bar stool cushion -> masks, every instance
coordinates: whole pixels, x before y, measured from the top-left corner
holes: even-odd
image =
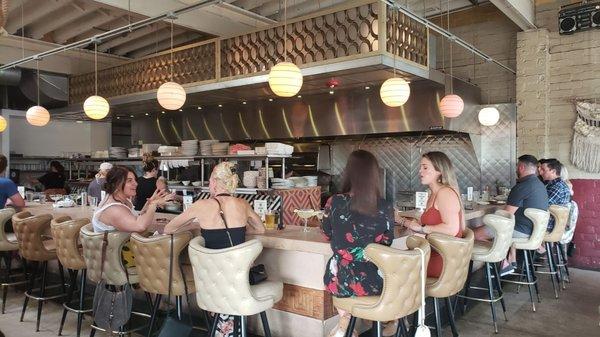
[[[413,248],[418,247],[425,253],[425,264],[429,261],[430,248],[428,242],[423,238],[412,236],[407,239],[408,250],[400,250],[377,244],[369,244],[365,250],[366,257],[376,265],[383,276],[383,290],[381,296],[375,296],[344,298],[333,297],[333,303],[335,307],[349,312],[352,316],[373,321],[390,321],[404,317],[419,309],[421,302],[421,253]]]
[[[495,214],[488,214],[484,216],[483,221],[484,225],[492,229],[495,234],[492,242],[482,241],[474,241],[473,251],[471,259],[475,261],[494,263],[501,261],[505,258],[509,249],[513,241],[512,235],[513,235],[515,219],[513,214],[503,211],[499,214],[498,210]]]
[[[80,229],[91,222],[86,218],[72,220],[70,216],[62,216],[51,221],[51,230],[56,246],[56,251],[58,258],[63,266],[72,270],[81,270],[86,268],[85,261],[82,255],[82,250],[78,245]]]
[[[15,251],[19,249],[18,243],[16,237],[13,233],[5,233],[5,227],[6,223],[12,218],[16,211],[12,208],[5,208],[0,210],[0,251]]]
[[[217,313],[241,316],[248,316],[260,313],[270,308],[282,298],[283,286],[281,282],[264,281],[258,285],[250,286],[248,277],[250,268],[255,259],[261,253],[263,246],[259,240],[251,240],[233,247],[222,249],[208,249],[204,247],[204,239],[199,236],[190,241],[188,250],[193,269],[194,280],[197,288],[196,296],[198,305],[201,309]]]
[[[544,241],[549,242],[559,242],[564,234],[568,220],[570,211],[568,207],[564,206],[556,205],[550,205],[549,209],[550,215],[554,217],[555,223],[553,230],[549,233],[545,233]]]
[[[32,215],[28,210],[14,214],[12,219],[13,225],[17,239],[19,243],[19,251],[21,256],[28,261],[36,261],[40,262],[52,260],[57,258],[55,247],[53,240],[43,240],[43,234],[49,229],[52,218],[51,214]]]
[[[170,249],[171,239],[170,235],[156,235],[147,237],[137,233],[133,233],[131,237],[131,247],[135,256],[136,267],[139,277],[139,285],[146,291],[153,294],[167,295],[169,285]],[[175,235],[173,241],[174,264],[173,268],[172,291],[172,296],[181,296],[185,295],[185,288],[183,285],[183,276],[178,261],[181,253],[187,246],[192,237],[192,232],[182,232]],[[188,293],[194,293],[195,291],[191,267],[190,265],[187,274],[184,266],[184,271]]]
[[[550,214],[550,212],[532,208],[527,208],[524,213],[528,218],[532,220],[533,224],[533,230],[531,236],[528,238],[513,238],[513,243],[516,249],[527,250],[534,250],[538,248],[543,242],[547,227]]]
[[[442,272],[439,278],[433,278],[434,282],[430,283],[430,278],[428,278],[426,286],[426,295],[430,297],[443,298],[455,295],[462,289],[467,278],[469,265],[471,258],[474,239],[474,232],[468,228],[465,228],[463,238],[459,238],[439,233],[428,234],[427,239],[429,243],[435,250],[439,252],[443,260],[443,267]]]

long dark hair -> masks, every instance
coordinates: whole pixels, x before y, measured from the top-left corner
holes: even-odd
[[[55,160],[50,162],[50,168],[52,168],[56,169],[57,172],[61,174],[64,174],[64,166],[58,161]]]
[[[355,211],[362,214],[376,214],[378,202],[381,197],[380,176],[378,161],[372,153],[364,150],[355,150],[350,154],[344,171],[342,183],[342,193],[349,193],[352,195],[351,202],[351,210]]]
[[[123,190],[125,184],[127,180],[128,173],[133,173],[137,180],[137,177],[133,169],[126,166],[116,165],[108,171],[105,184],[104,183],[103,188],[107,193],[111,195],[120,190]]]
[[[158,160],[153,157],[150,153],[144,153],[142,157],[143,167],[143,171],[146,172],[150,172],[154,170],[159,168],[159,164]]]

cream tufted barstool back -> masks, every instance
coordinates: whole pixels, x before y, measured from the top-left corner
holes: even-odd
[[[427,241],[421,237],[412,236],[407,239],[408,250],[400,250],[377,244],[369,244],[365,250],[366,257],[376,265],[383,276],[383,289],[381,295],[349,298],[343,298],[333,297],[333,303],[336,308],[348,311],[354,317],[380,322],[396,320],[417,311],[421,304],[421,253],[413,248],[418,247],[425,253],[425,263],[429,262],[430,247]]]
[[[170,248],[171,239],[170,235],[157,235],[148,237],[135,233],[131,237],[131,244],[133,252],[136,257],[136,267],[139,278],[139,285],[146,291],[153,294],[167,295],[169,286]],[[174,263],[173,267],[172,292],[172,296],[181,296],[185,295],[185,291],[182,272],[179,266],[178,260],[181,253],[187,246],[192,237],[192,232],[183,232],[175,234],[173,242]],[[192,274],[186,275],[188,292],[191,293],[195,292]]]
[[[190,241],[188,249],[189,255],[192,265],[195,285],[197,290],[196,295],[199,307],[204,310],[224,314],[240,316],[246,316],[258,314],[270,308],[282,298],[283,286],[282,282],[264,281],[251,287],[248,277],[250,268],[253,262],[262,251],[262,244],[257,240],[251,240],[230,248],[214,250],[205,248],[203,237],[196,237]]]
[[[86,268],[85,262],[82,255],[81,251],[78,246],[79,234],[82,227],[90,223],[90,220],[86,218],[72,220],[70,216],[64,216],[62,217],[56,218],[51,221],[51,229],[52,235],[56,244],[56,253],[63,266],[72,270],[81,270]]]
[[[550,233],[546,233],[543,241],[550,242],[558,242],[561,240],[564,233],[565,232],[570,210],[567,206],[554,205],[550,205],[549,210],[550,214],[555,220],[555,224],[553,229]]]
[[[475,261],[495,263],[499,262],[505,259],[513,240],[512,237],[514,229],[515,221],[514,215],[504,211],[509,216],[504,216],[498,213],[494,214],[488,214],[484,216],[483,221],[484,225],[492,229],[495,234],[492,242],[475,242],[473,249],[472,258]]]
[[[5,251],[14,251],[19,249],[18,243],[14,234],[9,234],[5,232],[5,227],[6,223],[10,220],[15,213],[15,210],[12,208],[5,208],[0,210],[0,252]]]
[[[543,242],[549,220],[550,212],[532,208],[527,208],[524,213],[526,217],[532,220],[533,224],[533,230],[531,236],[528,238],[514,238],[513,241],[516,249],[529,250],[534,250],[538,248]]]
[[[123,246],[126,244],[130,237],[130,233],[114,231],[108,234],[108,243],[106,247],[106,255],[103,269],[102,277],[107,284],[120,286],[128,283],[126,273],[121,259]],[[87,269],[88,276],[91,281],[96,282],[100,282],[101,272],[100,266],[102,259],[102,247],[104,232],[94,232],[92,225],[88,224],[81,228],[80,234],[80,238],[83,248],[83,255]],[[134,284],[139,281],[134,268],[128,270],[129,276],[129,283]]]
[[[32,215],[28,210],[14,214],[12,218],[13,225],[19,246],[19,252],[22,257],[29,261],[36,261],[40,262],[52,260],[57,258],[56,253],[54,240],[43,240],[43,234],[49,229],[52,218],[51,214]]]
[[[443,298],[452,296],[459,292],[463,287],[469,272],[469,268],[474,240],[474,235],[472,230],[465,228],[463,238],[459,238],[439,233],[432,233],[427,236],[427,240],[434,249],[439,252],[443,260],[443,265],[442,272],[439,278],[427,278],[426,295],[430,297]]]

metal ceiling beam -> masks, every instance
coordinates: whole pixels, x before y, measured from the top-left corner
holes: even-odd
[[[123,37],[118,37],[100,44],[98,46],[98,51],[105,52],[112,48],[116,47],[121,45],[147,36],[148,35],[156,33],[160,29],[168,26],[161,23],[155,23],[145,27],[133,32],[127,34]]]
[[[96,9],[97,7],[91,7],[87,4],[83,5],[79,5],[75,3],[72,3],[64,7],[58,9],[50,13],[44,18],[33,23],[28,27],[27,32],[29,36],[35,39],[40,39],[48,33],[60,28],[62,26],[70,23],[88,14],[90,10]]]
[[[104,33],[112,29],[110,27],[120,27],[123,25],[128,25],[130,22],[125,14],[109,22],[104,24],[103,27],[107,27],[106,29],[102,29],[102,27],[96,26],[86,26],[87,30],[79,35],[73,38],[73,40],[78,41],[90,38],[101,33]]]
[[[41,19],[48,14],[72,2],[72,0],[48,0],[44,1],[33,1],[25,2],[23,10],[23,26],[26,26]],[[6,31],[10,34],[14,34],[18,29],[22,27],[21,22],[21,7],[19,6],[9,14],[5,28]]]
[[[53,35],[55,42],[62,44],[82,33],[88,30],[89,27],[100,26],[109,22],[118,17],[105,9],[99,9],[99,10],[91,12],[89,14],[70,24],[62,27],[56,30]]]
[[[148,35],[148,38],[141,38],[126,44],[120,46],[113,49],[111,53],[123,56],[130,52],[149,46],[154,46],[164,40],[170,39],[171,33],[170,28],[163,28],[155,34]],[[174,37],[186,31],[179,28],[174,27],[173,32]],[[199,36],[199,34],[196,35]]]
[[[265,2],[266,1],[256,0],[237,0],[239,1],[234,1],[233,4],[238,7],[248,10],[251,10],[260,6],[264,4]],[[272,0],[274,1],[269,1],[272,2],[276,2],[280,0]]]
[[[133,31],[144,27],[156,22],[160,21],[197,9],[214,4],[219,2],[219,0],[205,0],[176,10],[171,12],[168,12],[124,26],[112,30],[104,33],[99,34],[87,39],[82,40],[63,46],[38,54],[27,57],[4,65],[0,67],[0,71],[6,69],[34,60],[37,60],[45,57],[73,49],[86,46],[97,40],[100,41],[109,39],[127,32]]]
[[[426,19],[421,17],[404,7],[396,0],[381,0],[385,3],[395,8],[408,17],[424,25],[430,29],[440,34],[449,40],[473,53],[487,62],[491,62],[512,73],[516,74],[515,70],[488,55],[477,48],[456,35]]]
[[[131,52],[129,56],[134,59],[146,56],[155,53],[155,50],[159,52],[170,48],[171,43],[169,38],[162,41],[157,44],[156,43],[150,44],[143,48]],[[198,33],[188,31],[176,36],[174,36],[173,41],[174,46],[182,45],[200,37]]]

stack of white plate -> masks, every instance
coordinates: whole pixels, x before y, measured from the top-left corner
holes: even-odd
[[[140,156],[140,149],[138,148],[129,148],[128,151],[128,157],[131,158],[135,158]]]
[[[217,140],[202,140],[198,143],[200,143],[200,149],[201,155],[203,155],[207,156],[212,155],[212,144],[219,143],[219,141]]]
[[[160,146],[157,150],[161,156],[171,156],[176,155],[177,151],[178,151],[178,147],[174,146]]]
[[[259,171],[245,171],[243,175],[243,180],[242,182],[245,187],[249,188],[253,188],[257,187],[257,179],[259,175]]]
[[[294,187],[295,185],[293,181],[289,179],[273,178],[271,180],[273,189],[289,189]]]
[[[302,178],[306,179],[308,188],[309,187],[316,187],[318,184],[318,176],[305,176]]]
[[[212,153],[212,155],[217,155],[215,156],[223,155],[227,155],[228,153],[229,147],[229,143],[215,143],[211,145]]]
[[[182,155],[187,156],[195,156],[198,152],[198,141],[194,139],[195,140],[186,140],[182,141],[182,145],[181,149]]]
[[[292,146],[281,143],[276,143],[272,142],[274,143],[265,143],[266,153],[269,155],[290,155],[293,153],[294,147]]]
[[[128,151],[125,148],[121,147],[110,147],[109,153],[111,158],[127,158]]]
[[[147,144],[143,144],[142,147],[141,153],[151,153],[158,150],[158,148],[162,145],[160,144],[149,143]]]
[[[308,183],[306,179],[302,177],[292,177],[287,180],[291,180],[293,182],[294,186],[298,188],[307,187]]]

